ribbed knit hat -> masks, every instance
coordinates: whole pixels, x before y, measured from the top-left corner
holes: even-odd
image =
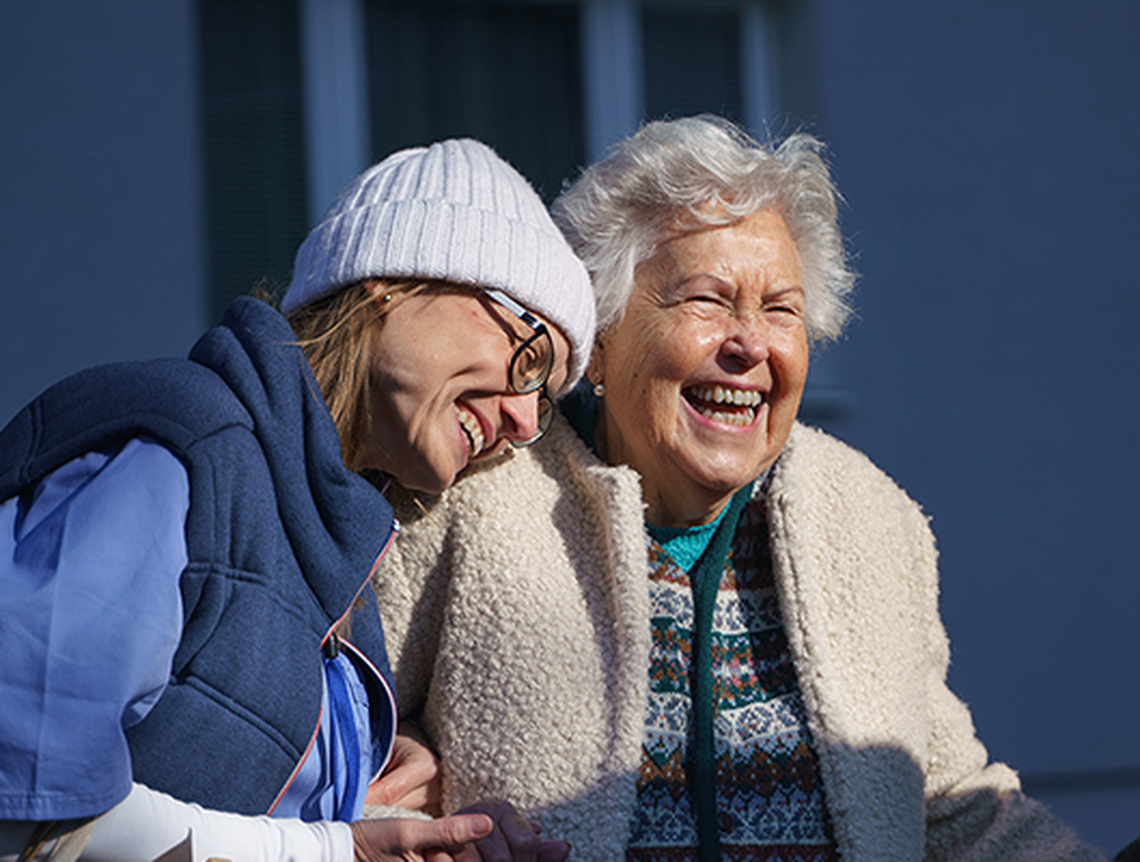
[[[418,277],[500,289],[560,328],[572,344],[569,386],[579,379],[588,360],[595,326],[594,300],[588,274],[552,221],[542,201],[526,180],[486,145],[471,139],[456,139],[398,152],[365,171],[344,191],[305,240],[297,254],[292,282],[281,305],[285,313],[365,278]]]

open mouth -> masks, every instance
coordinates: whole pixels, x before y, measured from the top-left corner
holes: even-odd
[[[486,442],[481,426],[475,416],[465,409],[456,405],[456,411],[460,425],[467,440],[468,456],[473,459],[478,456],[484,449]]]
[[[683,390],[683,395],[690,405],[705,418],[718,423],[742,427],[750,425],[755,421],[759,407],[764,402],[764,394],[756,390],[747,390],[716,385],[714,386],[691,386]]]

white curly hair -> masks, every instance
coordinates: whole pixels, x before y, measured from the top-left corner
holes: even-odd
[[[812,343],[837,339],[852,310],[847,302],[855,281],[837,222],[838,194],[822,156],[823,144],[813,136],[797,132],[777,144],[762,146],[730,121],[709,114],[651,123],[610,149],[603,159],[586,169],[553,203],[552,215],[591,275],[597,306],[598,332],[604,331],[620,320],[633,285],[636,266],[649,259],[680,221],[688,223],[727,224],[763,209],[773,209],[784,218],[798,253],[805,296],[805,328]]]

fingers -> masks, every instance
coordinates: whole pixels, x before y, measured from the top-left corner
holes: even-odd
[[[368,787],[365,801],[365,805],[395,806],[399,800],[406,794],[407,783],[404,779],[402,771],[398,767],[392,771],[371,782]]]
[[[509,851],[503,862],[533,862],[536,857],[539,845],[539,840],[529,822],[515,811],[513,807],[496,820],[496,825],[505,840]],[[493,831],[484,841],[492,839],[496,833]],[[497,860],[488,860],[488,862],[497,862]]]
[[[440,765],[425,736],[414,723],[406,720],[400,722],[389,765],[385,773],[369,786],[365,804],[397,806],[437,813],[441,789]]]
[[[449,848],[452,858],[451,862],[482,862],[482,858],[475,843],[468,843],[458,847]]]
[[[490,817],[480,814],[462,814],[431,821],[402,819],[357,821],[351,824],[356,862],[384,862],[388,860],[404,858],[419,853],[426,859],[434,858],[442,862],[451,858],[447,848],[468,844],[488,836],[492,831],[494,825]]]
[[[536,857],[537,862],[565,862],[571,850],[571,845],[565,841],[543,841],[539,845]]]
[[[536,862],[540,844],[537,834],[531,824],[516,811],[509,803],[499,801],[478,803],[463,810],[463,812],[482,812],[492,817],[495,825],[490,835],[479,841],[477,845],[482,862]]]
[[[458,814],[431,821],[398,821],[406,823],[421,825],[425,829],[417,848],[440,847],[452,847],[480,840],[492,833],[494,824],[490,817],[480,814]]]
[[[427,810],[437,801],[431,798],[430,779],[425,781],[421,772],[413,764],[401,763],[391,767],[380,777],[369,784],[365,801],[366,805],[397,806],[417,810]]]

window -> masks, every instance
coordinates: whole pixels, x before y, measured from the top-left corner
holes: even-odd
[[[667,6],[645,6],[642,11],[645,99],[645,112],[648,119],[673,118],[704,112],[716,113],[740,123],[745,121],[742,110],[740,48],[739,42],[740,18],[738,9],[697,9]]]
[[[206,299],[208,320],[216,321],[230,301],[262,282],[271,287],[288,283],[295,251],[307,232],[301,84],[296,3],[279,0],[200,0],[198,7],[201,60],[201,108],[204,164],[208,286]]]
[[[562,181],[584,160],[578,10],[574,3],[448,2],[441,0],[366,0],[373,160],[406,146],[426,144],[442,138],[468,136],[485,141],[526,176],[548,202],[557,195]]]
[[[260,283],[287,285],[296,248],[341,187],[366,166],[397,149],[467,135],[487,142],[523,173],[549,203],[578,169],[645,120],[711,111],[739,121],[760,138],[816,120],[809,0],[343,0],[199,0],[210,315],[216,319],[231,299]],[[812,422],[841,418],[854,402],[823,355],[815,360],[803,412]]]

